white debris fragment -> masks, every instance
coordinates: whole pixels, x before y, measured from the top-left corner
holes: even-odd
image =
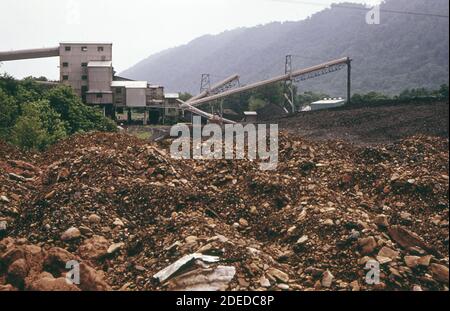
[[[200,260],[207,263],[212,263],[217,262],[221,259],[216,256],[211,256],[205,255],[198,253],[193,254],[185,256],[175,262],[157,273],[153,277],[158,280],[162,283],[171,277],[175,273],[179,270],[186,265],[191,263],[195,260]]]

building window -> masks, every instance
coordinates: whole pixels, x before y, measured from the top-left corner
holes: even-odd
[[[81,49],[82,52],[86,52],[88,50],[87,46],[82,46]]]
[[[87,93],[88,89],[88,87],[86,86],[82,86],[81,89],[81,93],[83,94]]]
[[[86,75],[82,75],[82,80],[87,80],[88,78],[88,76]]]
[[[122,94],[122,89],[121,88],[117,88],[116,90],[116,94]]]
[[[68,67],[69,65],[69,63],[67,62],[63,62],[63,67]]]
[[[69,76],[67,75],[63,75],[62,79],[64,80],[68,80],[69,78]]]
[[[71,51],[71,47],[69,46],[65,46],[65,51]]]
[[[97,93],[96,96],[98,98],[103,98],[103,94],[99,93]]]
[[[104,47],[100,46],[97,48],[98,52],[103,52],[104,51]]]
[[[82,64],[81,62],[81,67],[87,67],[88,65],[88,63],[83,62]]]

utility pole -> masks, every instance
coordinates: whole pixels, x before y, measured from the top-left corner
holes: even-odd
[[[286,75],[290,75],[290,79],[285,81],[285,93],[284,95],[287,101],[290,105],[292,109],[292,112],[295,113],[294,93],[294,89],[292,77],[292,55],[286,55],[285,64],[285,73]]]
[[[211,85],[210,74],[202,74],[201,79],[200,94],[206,91],[207,92],[209,92],[211,88]],[[213,102],[208,105],[210,106],[211,114],[214,114]]]
[[[205,91],[209,91],[211,87],[210,76],[210,74],[202,74],[201,78],[201,82],[200,93],[201,93]]]
[[[351,65],[352,59],[348,58],[347,61],[347,104],[350,104],[351,102]]]

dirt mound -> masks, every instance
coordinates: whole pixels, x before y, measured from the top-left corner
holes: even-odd
[[[449,138],[449,106],[448,102],[438,103],[391,105],[359,108],[347,107],[320,111],[302,112],[284,117],[268,117],[269,123],[278,123],[280,128],[309,139],[322,140],[338,139],[361,144],[388,143],[418,135],[435,136]]]
[[[344,141],[312,142],[291,134],[280,134],[279,164],[276,171],[262,172],[256,162],[246,160],[232,161],[178,161],[171,159],[165,146],[150,145],[126,135],[94,133],[75,136],[57,145],[34,161],[37,170],[31,179],[13,181],[20,187],[34,187],[19,202],[16,214],[10,216],[4,235],[25,239],[30,243],[49,249],[57,247],[66,250],[105,273],[106,282],[115,290],[203,289],[352,290],[398,289],[403,290],[440,290],[448,288],[448,169],[448,139],[418,136],[388,145],[366,147],[356,146]],[[366,265],[373,261],[380,265],[380,283],[372,285],[366,283]],[[8,186],[4,192],[7,197],[13,188]],[[3,202],[2,210],[11,203]]]
[[[275,116],[283,116],[287,114],[285,110],[281,107],[279,105],[273,104],[269,103],[271,104],[268,104],[262,108],[257,110],[258,116],[259,119],[265,120],[273,118]]]
[[[0,160],[3,160],[2,161],[11,159],[16,160],[22,160],[26,161],[29,160],[29,157],[16,147],[4,141],[0,140]]]
[[[19,214],[21,204],[28,201],[31,197],[32,192],[36,190],[40,174],[42,173],[40,169],[32,164],[19,160],[11,160],[17,157],[18,159],[23,158],[18,150],[12,149],[7,155],[4,153],[5,158],[0,158],[0,239],[4,236],[6,229],[10,226],[13,221]]]

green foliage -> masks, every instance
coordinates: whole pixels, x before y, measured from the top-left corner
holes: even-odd
[[[37,149],[41,150],[50,145],[67,136],[66,129],[64,122],[61,120],[60,115],[51,108],[48,101],[44,100],[28,103],[23,108],[22,114],[18,119],[12,129],[12,142],[13,142],[24,149]]]
[[[255,97],[264,101],[268,103],[277,104],[282,103],[284,100],[284,88],[282,83],[277,83],[273,84],[267,85],[266,86],[259,88],[253,93],[253,97]]]
[[[0,138],[13,143],[25,149],[37,149],[41,150],[67,136],[78,132],[99,131],[116,131],[116,124],[111,120],[103,116],[101,112],[94,108],[83,104],[79,97],[68,86],[59,86],[51,89],[36,82],[36,78],[27,78],[18,82],[8,75],[2,75],[0,79]],[[46,81],[42,76],[39,80]]]
[[[39,117],[31,115],[22,115],[17,121],[12,130],[12,137],[11,142],[21,147],[21,148],[30,150],[33,149],[42,149],[47,134],[40,121]]]
[[[252,96],[249,100],[249,111],[256,111],[259,109],[264,108],[267,104],[265,101],[259,98]]]
[[[187,92],[181,92],[183,93],[179,93],[179,99],[183,101],[186,101],[192,98],[193,96],[193,95]]]
[[[251,111],[255,111],[262,108],[268,104],[275,104],[281,106],[285,103],[284,90],[282,83],[269,86],[260,88],[253,91],[232,96],[224,99],[224,108],[229,108],[240,114],[247,110]],[[449,96],[449,89],[448,85],[443,85],[437,90],[431,90],[426,88],[410,89],[405,90],[396,96],[392,96],[377,92],[372,91],[365,94],[354,94],[351,101],[353,105],[382,103],[388,101],[394,103],[399,103],[410,100],[426,100],[430,101],[437,100],[448,100]],[[330,95],[323,93],[316,93],[311,91],[307,91],[295,96],[295,103],[298,109],[324,98],[329,98]]]
[[[43,140],[42,145],[40,148],[44,148],[45,146],[50,145],[67,136],[67,131],[65,122],[63,122],[60,115],[56,111],[51,108],[47,100],[42,100],[30,103],[25,106],[23,110],[23,115],[28,116],[38,116],[40,125],[45,132],[45,136]]]
[[[17,93],[17,89],[19,85],[14,79],[14,78],[6,73],[2,75],[0,75],[0,89],[1,89],[7,94],[11,96],[15,96]]]
[[[242,115],[244,111],[255,111],[264,107],[269,104],[273,104],[280,105],[284,102],[284,92],[283,85],[279,83],[275,84],[261,87],[255,90],[250,91],[230,96],[223,99],[223,107],[232,110],[241,115]]]
[[[442,84],[438,92],[441,98],[446,99],[448,100],[449,98],[449,85],[445,84]]]
[[[321,99],[331,97],[327,94],[321,93],[316,93],[309,91],[307,91],[302,94],[299,94],[297,97],[297,104],[300,108],[301,107],[308,105],[313,102],[321,100]]]
[[[442,99],[448,99],[449,95],[449,89],[448,85],[444,84],[440,86],[440,89],[436,90],[430,90],[426,88],[408,89],[405,90],[400,93],[399,98],[402,99],[410,99],[419,98],[434,97]]]
[[[416,100],[421,101],[429,101],[444,100],[448,101],[449,97],[448,90],[448,85],[445,84],[440,86],[440,88],[436,90],[431,90],[427,88],[407,89],[403,91],[398,95],[394,96],[390,96],[383,94],[375,92],[370,92],[366,94],[354,94],[351,99],[353,105],[358,104],[373,104],[388,101],[394,103],[399,103]]]
[[[426,97],[432,95],[430,91],[428,89],[424,88],[420,88],[416,89],[407,89],[401,92],[399,96],[399,98],[403,98],[401,99],[408,98]]]
[[[73,134],[79,132],[85,132],[97,130],[102,131],[114,131],[116,127],[115,123],[111,120],[106,118],[97,110],[82,103],[81,99],[74,93],[70,87],[66,86],[60,86],[49,90],[45,96],[49,101],[51,108],[61,115],[61,118],[67,122],[67,129],[69,134]]]
[[[19,115],[19,108],[16,101],[14,97],[10,96],[4,91],[0,88],[0,138],[4,139],[9,136],[10,132],[10,128],[14,125],[16,120]]]
[[[390,97],[384,94],[372,91],[366,94],[359,94],[357,93],[352,96],[352,101],[359,102],[368,102],[380,100],[385,100],[390,98]]]

